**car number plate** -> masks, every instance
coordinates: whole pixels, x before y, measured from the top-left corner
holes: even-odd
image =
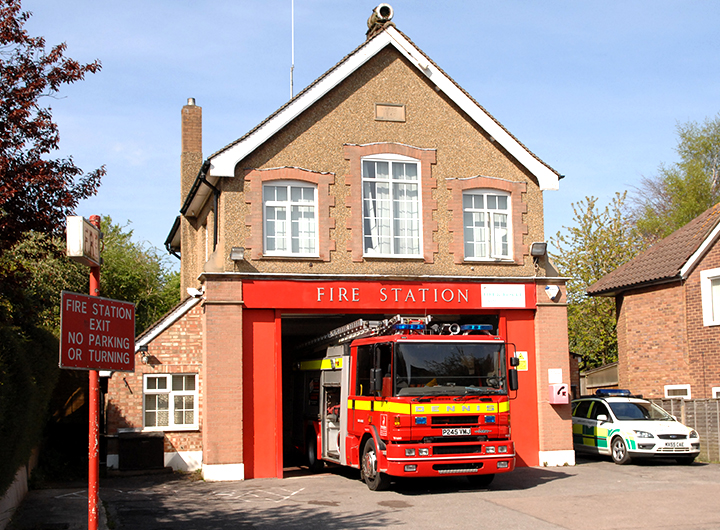
[[[471,435],[471,428],[442,428],[442,436],[456,436]]]
[[[665,447],[683,447],[685,443],[681,442],[666,442],[665,445]]]

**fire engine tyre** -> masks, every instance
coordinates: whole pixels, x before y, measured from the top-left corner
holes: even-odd
[[[615,464],[621,465],[628,464],[631,459],[624,441],[619,435],[612,440],[611,447],[611,452],[612,458]]]
[[[390,479],[388,475],[377,470],[377,452],[374,440],[370,437],[365,444],[362,456],[361,467],[361,474],[370,491],[379,491],[387,489],[390,483]]]
[[[314,473],[321,472],[324,468],[324,462],[318,458],[317,445],[317,437],[315,432],[312,430],[308,431],[307,440],[307,461],[309,470]]]
[[[487,489],[493,481],[496,475],[493,474],[483,474],[479,475],[468,475],[467,477],[470,484],[473,488],[480,489]]]

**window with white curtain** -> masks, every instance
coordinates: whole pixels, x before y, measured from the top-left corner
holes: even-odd
[[[314,257],[318,255],[317,202],[317,187],[311,184],[300,182],[274,182],[263,185],[264,233],[264,254],[271,256],[303,256]]]
[[[363,212],[363,247],[365,256],[376,257],[422,257],[422,248],[420,165],[417,160],[397,155],[386,155],[378,157],[362,159]]]
[[[463,193],[463,214],[465,259],[470,260],[507,260],[512,259],[511,208],[511,198],[509,193],[493,190],[481,190],[468,190]]]
[[[144,374],[143,389],[143,400],[144,430],[198,430],[198,401],[197,374]]]
[[[720,325],[720,267],[715,269],[705,270],[700,272],[701,284],[701,291],[703,318],[703,322],[704,326],[713,326]]]

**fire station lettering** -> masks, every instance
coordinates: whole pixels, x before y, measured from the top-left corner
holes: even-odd
[[[414,303],[418,302],[425,303],[430,302],[439,303],[443,302],[448,303],[455,302],[459,304],[468,304],[470,300],[469,289],[410,288],[394,287],[381,287],[372,301],[381,303],[392,302]],[[360,288],[331,287],[317,286],[317,302],[362,302]]]

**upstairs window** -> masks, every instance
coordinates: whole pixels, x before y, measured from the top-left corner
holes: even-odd
[[[264,228],[264,254],[272,256],[309,256],[313,257],[318,255],[317,205],[317,190],[315,186],[299,182],[273,182],[263,185]]]
[[[512,260],[511,209],[511,200],[510,194],[494,190],[468,190],[463,193],[464,252],[466,260]]]
[[[713,326],[720,325],[720,268],[701,271],[701,293],[703,316],[703,322],[704,326]]]
[[[384,158],[362,159],[363,209],[363,248],[365,256],[394,257],[422,257],[421,238],[422,230],[421,223],[420,174],[418,161],[399,155],[386,155]]]

